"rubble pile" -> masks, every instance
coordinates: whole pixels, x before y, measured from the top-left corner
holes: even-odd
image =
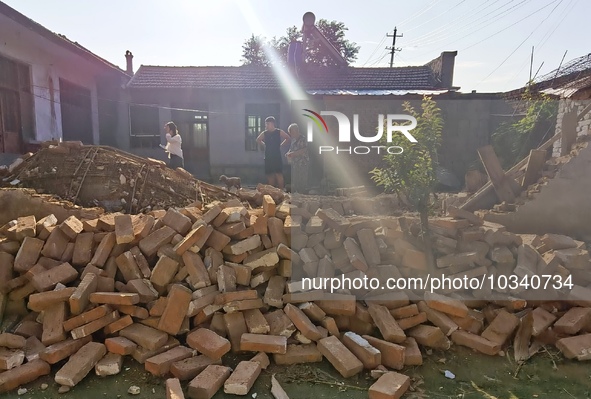
[[[289,203],[268,187],[260,186],[262,207],[251,209],[236,199],[137,214],[109,213],[92,220],[71,216],[60,224],[52,214],[38,220],[33,216],[21,217],[0,229],[0,299],[4,317],[0,348],[0,392],[7,392],[53,371],[57,385],[72,388],[93,371],[103,377],[120,373],[123,356],[131,356],[155,376],[166,377],[167,397],[211,398],[218,390],[237,395],[247,395],[260,374],[272,361],[281,366],[328,360],[345,379],[369,369],[377,380],[369,389],[369,398],[400,398],[412,383],[404,368],[421,365],[425,348],[448,350],[453,343],[496,356],[512,344],[518,361],[525,361],[542,345],[555,344],[568,359],[589,360],[591,347],[591,311],[587,287],[577,286],[569,294],[579,302],[544,301],[529,302],[506,290],[498,290],[499,300],[489,301],[483,296],[450,290],[437,293],[352,289],[330,293],[304,289],[296,275],[314,278],[415,276],[428,273],[428,264],[417,221],[409,218],[346,217],[346,209],[317,202]],[[590,256],[581,243],[564,236],[547,235],[542,237],[510,234],[502,226],[484,222],[476,214],[450,207],[450,216],[430,221],[438,271],[448,274],[523,273],[579,274],[586,278]],[[228,353],[253,354],[232,369],[223,362]],[[272,390],[279,395],[286,394],[274,379]]]
[[[2,170],[5,175],[4,185],[8,187],[34,188],[39,194],[51,194],[75,204],[87,207],[99,206],[110,211],[123,211],[129,213],[139,213],[157,209],[164,209],[172,206],[187,205],[197,200],[206,203],[216,199],[222,200],[236,197],[225,190],[198,180],[181,168],[173,169],[167,168],[164,162],[149,158],[140,157],[111,147],[84,145],[80,142],[45,142],[42,149],[34,154],[30,153],[18,159],[9,167]]]

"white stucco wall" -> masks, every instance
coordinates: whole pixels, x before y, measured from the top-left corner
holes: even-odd
[[[61,78],[91,90],[91,100],[93,135],[94,143],[98,145],[99,139],[97,90],[95,80],[95,76],[100,72],[97,66],[63,47],[48,40],[25,28],[3,15],[0,15],[0,55],[28,64],[31,68],[31,80],[34,99],[35,131],[35,137],[37,141],[44,141],[62,138],[62,129],[59,84],[59,79]],[[53,99],[49,86],[53,83]]]

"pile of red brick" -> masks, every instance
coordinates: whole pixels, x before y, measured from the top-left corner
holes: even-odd
[[[343,274],[349,278],[405,276],[427,273],[427,261],[413,220],[389,218],[346,218],[343,209],[321,208],[318,203],[276,205],[271,195],[264,195],[262,208],[248,209],[237,200],[203,206],[197,203],[185,208],[154,211],[146,215],[106,214],[95,220],[80,220],[73,216],[59,223],[52,214],[41,220],[24,216],[0,229],[0,300],[8,333],[0,334],[0,392],[12,390],[56,369],[55,381],[62,386],[75,387],[91,370],[102,376],[120,373],[123,356],[131,356],[154,375],[175,377],[166,381],[169,397],[183,398],[181,382],[188,384],[189,398],[211,398],[221,387],[229,394],[246,395],[271,359],[280,366],[328,360],[344,378],[369,370],[378,379],[369,390],[369,398],[399,398],[410,386],[410,378],[394,371],[422,364],[421,347],[449,349],[452,342],[496,356],[514,335],[516,352],[523,361],[541,344],[554,343],[570,358],[588,359],[591,354],[591,322],[591,309],[556,301],[532,305],[523,300],[486,301],[478,299],[460,300],[459,293],[422,294],[418,301],[402,292],[352,290],[331,294],[315,291],[301,292],[301,283],[289,281],[298,266],[308,277],[323,278]],[[431,221],[438,269],[446,274],[525,273],[535,270],[564,275],[588,270],[589,256],[580,243],[563,236],[520,236],[506,232],[502,226],[485,223],[473,214],[450,209],[452,216]],[[249,361],[240,362],[233,370],[223,365],[223,357],[229,352],[257,354]],[[274,380],[275,392],[282,392]],[[578,287],[580,295],[588,288]]]

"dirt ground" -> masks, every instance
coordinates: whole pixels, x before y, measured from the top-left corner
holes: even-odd
[[[455,347],[451,350],[443,352],[435,351],[426,356],[423,366],[404,370],[413,380],[412,390],[405,395],[404,399],[458,398],[463,399],[485,399],[574,398],[579,399],[591,397],[591,369],[584,363],[564,360],[559,353],[552,351],[539,353],[519,369],[510,356],[487,357],[460,347]],[[256,393],[256,399],[272,399],[270,392],[271,374],[275,375],[291,399],[334,399],[339,398],[356,399],[367,398],[367,389],[373,382],[367,372],[347,380],[342,379],[327,361],[321,363],[286,367],[273,365],[263,372],[247,398]],[[126,358],[123,372],[117,376],[101,378],[91,374],[67,394],[57,394],[58,386],[49,375],[25,386],[28,392],[20,396],[14,391],[2,397],[9,399],[101,398],[121,398],[132,397],[127,391],[133,384],[142,388],[138,398],[165,398],[164,385],[165,379],[153,377],[131,358]],[[213,399],[236,398],[220,391]],[[448,379],[443,374],[446,369],[455,374],[455,379]],[[241,358],[234,358],[224,363],[233,367]],[[46,390],[40,390],[43,383],[50,385]],[[185,394],[188,383],[183,383]],[[55,366],[52,374],[59,368]]]

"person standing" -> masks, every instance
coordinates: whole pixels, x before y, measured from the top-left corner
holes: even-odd
[[[174,169],[178,167],[184,168],[184,161],[182,147],[182,139],[178,131],[177,127],[175,123],[171,121],[165,124],[164,129],[166,135],[167,145],[163,148],[168,152],[169,156],[169,166]]]
[[[286,153],[286,157],[290,162],[292,167],[291,172],[291,192],[306,193],[308,184],[309,157],[306,138],[301,133],[297,124],[293,123],[288,128],[288,133],[291,138],[291,143],[289,151]]]
[[[276,187],[280,189],[284,188],[283,166],[281,148],[290,138],[288,134],[282,130],[276,128],[276,122],[274,116],[270,116],[265,119],[265,130],[257,138],[257,142],[259,145],[263,145],[265,153],[264,159],[265,163],[265,173],[267,177],[268,184]]]

